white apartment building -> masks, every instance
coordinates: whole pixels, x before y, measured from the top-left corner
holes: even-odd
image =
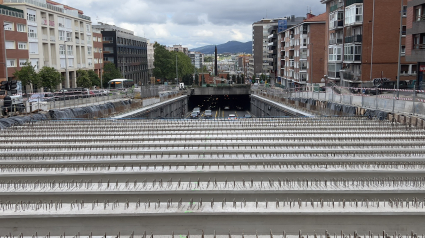
[[[189,56],[191,60],[192,65],[196,68],[199,69],[201,69],[203,65],[204,61],[204,57],[202,53],[198,52],[189,52]]]
[[[27,20],[28,44],[30,61],[37,71],[43,66],[54,67],[62,74],[63,78],[62,84],[58,87],[62,88],[77,87],[76,82],[76,71],[79,69],[94,69],[93,60],[93,46],[91,20],[90,17],[85,16],[82,11],[48,0],[2,0],[4,5],[23,10]]]

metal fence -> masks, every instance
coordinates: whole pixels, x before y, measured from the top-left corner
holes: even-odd
[[[316,87],[309,91],[302,88],[291,88],[287,89],[266,87],[261,85],[259,86],[252,86],[252,92],[258,95],[267,97],[275,100],[288,99],[310,99],[320,101],[330,102],[358,107],[395,113],[403,113],[421,116],[425,116],[425,90],[403,89],[386,89],[364,88],[342,87],[338,86]]]

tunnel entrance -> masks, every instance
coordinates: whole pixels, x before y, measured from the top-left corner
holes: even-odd
[[[250,114],[250,108],[251,104],[249,95],[197,95],[193,95],[189,97],[188,108],[190,113],[196,107],[201,108],[201,112],[204,112],[206,110],[212,110],[213,117],[217,117],[218,118],[223,117],[227,117],[231,114],[236,114],[237,117],[243,117],[247,114]]]

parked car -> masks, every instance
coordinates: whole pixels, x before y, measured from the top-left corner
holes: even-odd
[[[198,107],[195,107],[193,110],[193,112],[196,112],[199,116],[200,114],[200,110],[202,110]]]
[[[253,117],[249,114],[245,114],[244,117],[245,118],[251,118]]]
[[[32,103],[33,102],[45,102],[54,101],[55,99],[55,95],[53,93],[49,92],[46,92],[42,93],[38,93],[32,94],[30,98],[29,97],[28,102]]]

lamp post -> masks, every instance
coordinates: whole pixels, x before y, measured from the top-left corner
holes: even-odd
[[[5,73],[6,81],[8,81],[8,73],[7,58],[6,40],[5,33],[6,32],[5,27],[8,24],[4,23],[3,26],[3,31],[4,41],[4,45],[5,53],[4,51],[5,57]]]
[[[70,86],[69,78],[68,65],[67,52],[68,54],[67,49],[67,44],[66,46],[67,41],[64,41],[65,58],[65,88],[69,88]]]

